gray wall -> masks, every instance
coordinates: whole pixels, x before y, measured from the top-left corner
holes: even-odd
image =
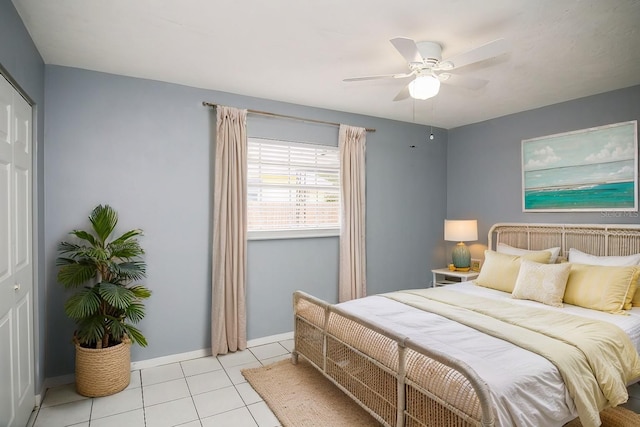
[[[447,216],[453,218],[477,218],[479,227],[479,243],[471,248],[473,256],[482,255],[482,244],[486,245],[488,228],[495,222],[601,223],[640,223],[637,213],[606,213],[594,212],[560,213],[522,213],[521,154],[521,141],[525,139],[620,122],[640,119],[640,85],[629,88],[610,92],[510,115],[483,122],[449,130],[449,137],[447,161]]]
[[[213,155],[210,145],[215,127],[215,114],[200,104],[204,101],[373,128],[378,130],[367,135],[367,244],[369,293],[423,286],[430,281],[430,269],[445,262],[440,250],[445,206],[446,130],[436,129],[436,140],[427,143],[428,127],[157,82],[56,66],[46,66],[46,131],[45,258],[47,293],[47,377],[52,377],[73,372],[72,324],[62,312],[66,294],[55,281],[56,244],[72,229],[88,227],[86,217],[98,203],[109,203],[120,212],[120,231],[138,226],[146,231],[141,243],[147,252],[148,276],[146,282],[154,293],[147,305],[147,315],[140,326],[149,340],[149,348],[133,347],[132,360],[141,360],[210,347],[210,325],[211,230]],[[292,331],[291,293],[298,288],[333,302],[337,299],[338,238],[250,241],[248,251],[248,339]],[[335,127],[248,115],[249,136],[271,137],[337,145],[338,131]]]
[[[34,194],[35,204],[38,209],[34,210],[34,228],[35,238],[38,242],[42,242],[44,234],[44,175],[43,171],[44,159],[44,63],[13,5],[10,0],[0,0],[0,65],[30,98],[34,101],[35,123],[36,127],[33,140],[35,149],[35,162],[34,176],[36,187]],[[37,264],[34,287],[35,316],[34,320],[35,350],[36,355],[35,366],[35,387],[38,394],[44,380],[44,364],[45,352],[43,331],[45,318],[44,279],[44,246],[40,245],[34,253],[34,262]]]

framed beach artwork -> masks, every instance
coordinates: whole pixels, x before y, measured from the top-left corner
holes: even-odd
[[[637,121],[628,121],[609,125],[523,140],[522,151],[523,212],[619,211],[638,211],[638,154]]]

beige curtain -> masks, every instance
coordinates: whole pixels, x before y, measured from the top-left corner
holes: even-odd
[[[339,134],[339,141],[341,176],[341,201],[342,209],[340,243],[339,278],[339,298],[340,302],[362,297],[366,295],[366,259],[365,236],[365,150],[366,130],[362,128],[340,125]]]
[[[246,204],[247,156],[246,111],[218,105],[217,114],[214,189],[212,295],[212,352],[214,356],[232,351],[242,350],[246,348],[246,320],[245,297],[247,235]]]

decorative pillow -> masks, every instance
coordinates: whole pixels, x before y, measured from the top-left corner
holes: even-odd
[[[605,266],[578,264],[570,264],[571,268],[564,296],[564,302],[570,304],[601,311],[621,313],[624,308],[631,309],[631,302],[636,290],[638,278],[640,274],[640,268],[631,266]]]
[[[608,266],[633,266],[640,265],[640,253],[638,254],[626,256],[596,256],[582,252],[574,248],[570,248],[569,255],[569,262],[573,263],[582,264]]]
[[[541,264],[537,262],[529,261],[525,259],[520,265],[520,271],[511,295],[513,298],[522,299],[526,299],[539,302],[556,307],[562,307],[562,300],[571,268],[571,264]]]
[[[511,246],[503,243],[498,243],[496,248],[497,252],[502,253],[513,255],[525,255],[532,252],[541,252],[539,251],[533,251],[525,249],[517,248]],[[551,264],[556,263],[561,247],[554,247],[542,250],[540,251],[547,251],[551,253],[551,256],[549,262]]]
[[[640,307],[640,291],[638,291],[638,288],[640,288],[640,276],[636,284],[636,291],[632,298],[632,306],[635,307]],[[626,306],[625,309],[628,309]]]
[[[478,277],[474,282],[478,285],[498,290],[505,292],[512,293],[516,282],[522,259],[526,259],[534,262],[547,263],[551,255],[548,251],[531,252],[522,256],[504,254],[489,250],[485,250],[485,259]]]

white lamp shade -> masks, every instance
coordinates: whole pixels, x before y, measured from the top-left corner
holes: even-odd
[[[477,234],[477,220],[445,220],[444,227],[444,240],[449,241],[463,242],[466,241],[474,241],[478,239]]]
[[[440,87],[440,82],[437,77],[431,75],[417,76],[409,85],[409,92],[411,97],[415,99],[425,100],[434,96],[438,94]]]

